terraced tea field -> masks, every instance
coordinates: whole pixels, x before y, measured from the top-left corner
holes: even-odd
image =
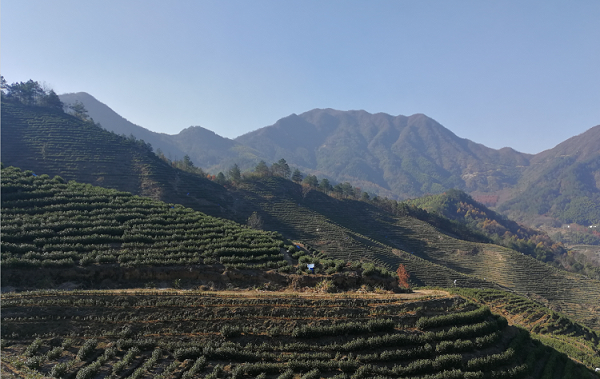
[[[358,259],[384,266],[393,271],[401,263],[410,271],[412,284],[448,287],[505,288],[534,297],[556,311],[561,311],[600,331],[600,282],[567,273],[528,258],[516,252],[493,245],[463,241],[426,223],[410,217],[396,217],[360,201],[336,200],[316,191],[305,193],[300,186],[280,178],[267,178],[245,185],[238,191],[228,191],[214,183],[172,168],[137,143],[120,137],[66,115],[8,103],[3,108],[2,155],[4,163],[15,164],[44,173],[134,192],[193,208],[214,216],[220,216],[242,222],[254,211],[258,211],[269,230],[279,231],[285,238],[303,242],[335,259],[351,260]],[[141,252],[146,250],[155,260],[160,251],[152,248],[172,243],[183,248],[174,248],[167,254],[172,256],[169,262],[195,259],[183,242],[166,242],[167,234],[173,230],[163,225],[155,227],[162,239],[149,235],[142,241],[122,241],[126,244],[139,242],[139,246],[125,246],[124,263],[141,262]],[[34,250],[27,241],[20,253],[8,248],[2,250],[18,255],[15,259],[24,259],[19,254],[34,254],[57,253],[49,262],[78,260],[75,246],[61,253],[39,240]],[[101,242],[91,258],[120,263],[112,251],[120,249],[119,242]],[[113,239],[119,230],[107,229],[105,240]],[[199,247],[191,244],[188,249]]]
[[[80,276],[86,281],[101,281],[92,274],[108,277],[122,275],[124,268],[147,267],[183,267],[191,272],[202,266],[219,264],[226,268],[261,269],[276,269],[288,266],[281,249],[283,242],[278,233],[252,230],[228,220],[215,218],[182,206],[164,203],[126,193],[74,182],[65,183],[59,178],[51,179],[46,175],[39,176],[12,168],[4,168],[2,172],[2,252],[3,284],[34,287],[42,280],[53,280],[49,277],[34,279],[22,272],[38,268],[55,269],[54,274],[68,280],[67,275]],[[104,275],[97,270],[105,268]],[[105,272],[116,272],[111,275]]]
[[[403,263],[411,273],[413,284],[446,287],[458,287],[506,289],[532,297],[554,310],[562,312],[590,327],[600,331],[600,282],[550,266],[518,252],[497,245],[472,242],[461,240],[427,223],[411,217],[397,217],[381,212],[367,203],[350,200],[337,200],[316,191],[303,194],[300,187],[286,186],[282,178],[269,178],[257,183],[252,183],[246,196],[263,209],[265,222],[281,226],[281,232],[286,236],[299,239],[336,258],[358,257],[391,268]]]
[[[597,364],[600,292],[600,282],[564,272],[502,247],[458,239],[451,231],[410,217],[397,217],[364,202],[334,199],[275,176],[246,181],[229,190],[201,177],[175,169],[153,155],[145,144],[115,135],[61,113],[3,103],[2,155],[4,163],[19,164],[38,173],[2,168],[2,290],[30,289],[34,292],[10,292],[2,295],[2,348],[3,374],[21,377],[119,378],[230,378],[250,377],[271,378],[591,378],[594,374],[567,358],[566,354],[590,367]],[[153,288],[157,286],[180,288],[237,288],[312,287],[310,296],[284,293],[173,291],[38,291],[42,288]],[[392,274],[400,263],[406,265],[413,285],[451,287],[474,304],[459,296],[417,299],[389,293],[399,288]],[[217,216],[243,222],[256,210],[270,232],[256,231]],[[319,295],[315,293],[342,289],[351,285],[390,294],[373,296],[354,293]],[[533,341],[525,331],[515,328],[479,304],[484,304],[532,332]],[[316,263],[318,274],[308,276],[305,263]],[[121,189],[104,189],[70,179]],[[596,331],[572,322],[558,310]],[[521,292],[526,298],[493,290]],[[139,198],[123,190],[149,196]],[[304,247],[298,252],[291,241]]]
[[[180,204],[203,212],[213,216],[235,218],[235,214],[224,207],[233,201],[222,186],[193,174],[175,169],[157,157],[145,144],[122,137],[63,113],[50,111],[46,108],[25,106],[2,100],[2,161],[4,165],[19,167],[25,170],[31,170],[38,174],[59,175],[67,181],[73,180],[144,196],[159,200]]]
[[[455,288],[450,291],[489,307],[495,313],[500,314],[507,318],[510,324],[519,326],[532,332],[534,338],[538,339],[573,358],[589,367],[600,367],[600,335],[595,331],[572,321],[563,314],[555,312],[528,298],[507,291]]]
[[[4,370],[26,377],[44,376],[84,378],[186,378],[199,377],[222,378],[322,378],[545,378],[549,366],[557,378],[592,378],[594,374],[560,354],[530,339],[527,332],[507,325],[505,318],[493,315],[488,309],[456,297],[430,297],[408,299],[401,295],[373,296],[328,295],[312,296],[276,293],[165,292],[77,291],[66,292],[49,291],[2,295],[2,357]]]
[[[333,258],[347,260],[359,260],[371,262],[395,271],[399,264],[404,264],[411,273],[411,282],[416,285],[422,285],[446,287],[452,286],[455,280],[459,280],[462,285],[468,287],[501,288],[494,284],[467,274],[463,274],[415,256],[360,233],[333,220],[328,213],[319,208],[319,211],[314,210],[309,196],[303,198],[299,186],[287,186],[285,181],[280,178],[271,177],[248,185],[249,190],[242,193],[248,201],[260,207],[266,227],[275,228],[288,238],[301,241]],[[324,197],[330,206],[332,201],[340,207],[340,215],[346,212],[351,220],[357,213],[353,208],[364,203],[357,202],[339,202],[325,195],[319,193],[313,195]],[[378,231],[380,224],[373,224],[374,219],[365,220],[367,225],[373,225],[373,230]],[[283,197],[282,190],[288,195]],[[274,193],[280,195],[275,198]]]

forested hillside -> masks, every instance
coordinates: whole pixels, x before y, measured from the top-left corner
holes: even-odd
[[[300,114],[282,118],[273,125],[251,132],[232,141],[200,127],[191,127],[174,136],[161,135],[145,130],[133,133],[139,138],[152,134],[167,158],[178,159],[179,151],[187,153],[195,163],[211,173],[225,172],[236,162],[242,171],[253,169],[259,161],[275,162],[281,158],[307,175],[313,175],[339,183],[347,182],[371,194],[397,199],[412,198],[429,194],[439,194],[453,188],[463,190],[490,207],[498,207],[501,212],[528,225],[550,224],[575,222],[585,225],[600,223],[598,208],[598,158],[600,154],[600,126],[536,155],[523,154],[508,148],[494,150],[457,136],[426,115],[394,116],[357,111],[340,111],[329,109],[316,109]],[[61,95],[64,100],[84,102],[95,119],[107,120],[107,129],[127,134],[138,126],[109,122],[119,116],[103,104],[85,93]]]
[[[369,192],[377,192],[374,184],[400,198],[420,196],[426,193],[438,193],[449,188],[458,188],[470,191],[496,191],[516,183],[522,166],[527,166],[529,156],[510,149],[495,150],[458,137],[431,118],[421,114],[394,117],[383,113],[373,114],[363,111],[340,111],[329,109],[317,109],[284,118],[272,125],[239,137],[235,140],[275,156],[281,156],[294,165],[311,173],[320,174],[338,182],[349,181]],[[291,149],[286,141],[296,141]]]
[[[545,215],[553,217],[564,223],[575,223],[586,226],[600,223],[600,155],[584,160],[578,161],[577,157],[568,155],[554,158],[542,167],[542,171],[534,176],[526,181],[527,185],[526,189],[512,199],[500,206],[499,210],[523,219]],[[600,133],[600,127],[596,127],[596,131]]]
[[[407,201],[407,203],[467,225],[487,236],[497,244],[505,246],[531,256],[543,262],[551,262],[557,265],[564,265],[564,261],[567,251],[562,244],[554,242],[546,233],[521,225],[489,209],[476,201],[466,193],[456,190],[450,190],[438,195],[432,195]]]

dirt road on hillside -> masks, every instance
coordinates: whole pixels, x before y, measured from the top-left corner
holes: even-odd
[[[74,294],[79,293],[92,293],[96,291],[106,294],[148,295],[157,294],[189,295],[219,297],[247,297],[245,298],[286,297],[317,298],[357,298],[380,299],[386,299],[390,298],[397,299],[405,299],[409,300],[427,297],[448,297],[452,296],[448,292],[440,290],[416,290],[410,293],[389,293],[359,292],[323,293],[314,292],[282,291],[242,290],[205,291],[178,289],[143,289],[138,289],[92,290],[89,291],[81,290],[74,291]]]

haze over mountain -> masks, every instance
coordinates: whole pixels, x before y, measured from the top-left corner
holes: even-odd
[[[282,118],[275,123],[231,140],[198,126],[188,128],[175,135],[154,133],[128,122],[87,93],[60,95],[64,103],[71,103],[77,100],[84,104],[92,117],[106,128],[120,134],[132,133],[175,159],[187,154],[196,165],[212,173],[225,172],[236,162],[242,170],[251,170],[261,160],[270,163],[284,158],[290,166],[298,168],[305,174],[311,174],[337,182],[349,182],[367,192],[397,199],[413,198],[427,194],[440,193],[451,188],[461,189],[491,206],[505,205],[499,209],[518,219],[527,219],[532,222],[537,216],[546,215],[565,221],[594,222],[600,221],[600,210],[590,204],[598,203],[600,192],[600,174],[597,161],[600,157],[600,127],[595,127],[552,148],[535,155],[520,153],[508,147],[497,150],[457,136],[433,119],[421,114],[409,116],[393,116],[382,113],[372,114],[365,111],[342,111],[330,109],[315,109],[299,115],[295,114]],[[581,208],[583,204],[589,206],[585,216],[567,216]],[[576,198],[576,203],[569,205],[571,200]],[[537,196],[538,201],[530,201]]]

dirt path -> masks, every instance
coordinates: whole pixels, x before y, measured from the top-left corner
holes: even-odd
[[[140,289],[127,289],[101,290],[97,292],[113,294],[146,295],[158,294],[189,295],[219,297],[237,297],[256,298],[275,297],[330,298],[356,298],[379,299],[405,299],[409,300],[427,297],[448,297],[454,296],[445,291],[439,290],[416,290],[411,293],[395,293],[353,292],[331,293],[303,292],[285,290],[281,291],[241,290],[207,291],[188,290],[166,289],[162,290],[158,289]],[[83,294],[87,293],[92,294],[95,290],[85,291],[78,290],[73,294]]]

